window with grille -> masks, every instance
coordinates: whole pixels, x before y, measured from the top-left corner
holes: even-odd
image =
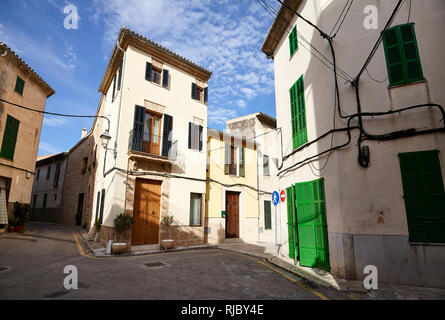
[[[414,26],[414,23],[407,23],[409,24],[399,25],[391,28],[384,32],[383,41],[390,84],[392,86],[401,85],[423,80],[424,79],[417,42]]]

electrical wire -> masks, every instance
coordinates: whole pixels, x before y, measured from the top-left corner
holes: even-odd
[[[348,1],[345,5],[339,17],[330,34],[328,35],[334,39],[340,30],[349,12],[353,2],[353,0],[348,0]],[[333,36],[331,35],[338,24],[342,16],[343,16],[343,19],[340,24],[337,30]],[[344,16],[343,15],[348,5],[349,2],[349,6]]]

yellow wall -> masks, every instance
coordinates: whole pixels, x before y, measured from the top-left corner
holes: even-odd
[[[208,142],[209,157],[208,158],[208,177],[224,184],[234,184],[239,183],[251,186],[257,188],[257,166],[256,151],[253,146],[245,148],[245,177],[239,177],[224,174],[224,151],[225,143],[214,137],[209,137]],[[225,206],[224,195],[225,191],[240,191],[240,224],[242,224],[242,218],[258,218],[258,207],[257,192],[249,188],[240,186],[229,188],[224,187],[219,184],[211,181],[208,186],[208,199],[206,217],[211,218],[221,218],[221,211],[225,211]]]

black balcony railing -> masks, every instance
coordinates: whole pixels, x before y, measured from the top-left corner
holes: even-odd
[[[138,132],[133,130],[130,131],[129,144],[129,151],[136,151],[148,154],[154,156],[161,156],[169,158],[171,160],[176,160],[177,156],[177,140],[172,141],[167,137],[163,137],[158,135],[154,135],[146,132]]]

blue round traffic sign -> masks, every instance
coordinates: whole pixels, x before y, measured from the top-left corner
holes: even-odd
[[[276,206],[279,203],[280,199],[279,193],[276,191],[274,191],[272,197],[273,204]]]

